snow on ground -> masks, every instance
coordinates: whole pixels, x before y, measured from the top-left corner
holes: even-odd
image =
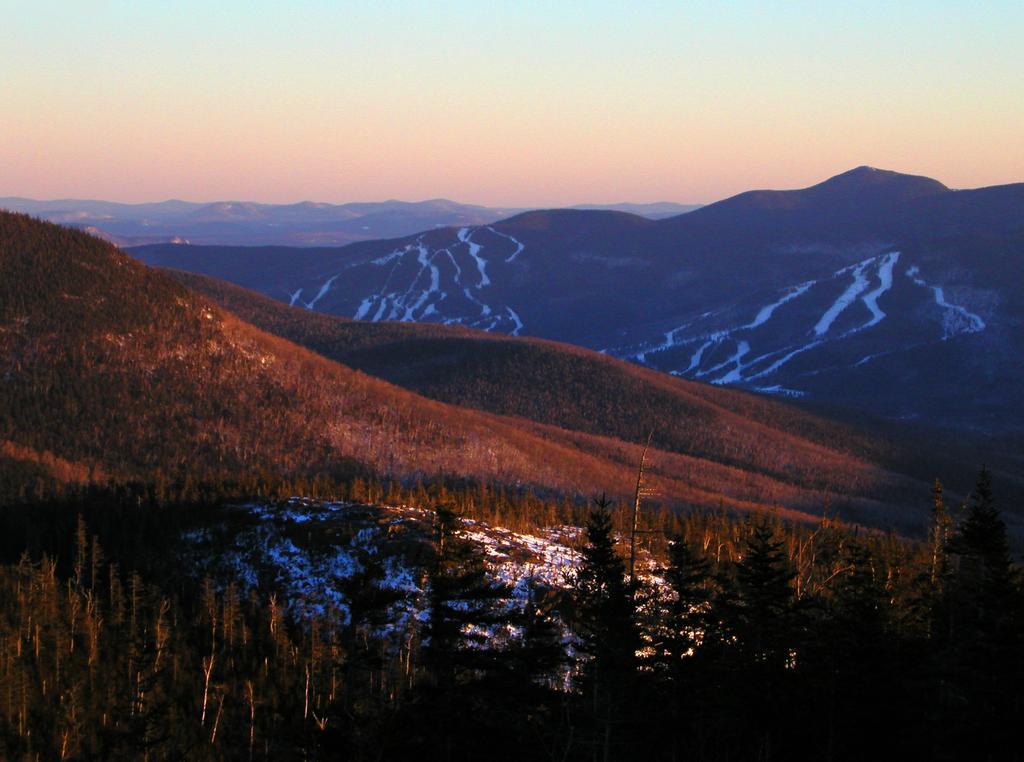
[[[458,239],[467,246],[469,255],[473,258],[477,266],[479,272],[480,278],[477,288],[484,288],[492,283],[486,273],[486,261],[478,254],[483,247],[479,244],[475,243],[471,240],[472,231],[468,228],[460,228],[457,234]]]
[[[900,252],[896,251],[885,255],[878,269],[880,284],[877,288],[864,296],[863,301],[873,316],[868,322],[861,326],[860,330],[873,326],[880,322],[886,317],[886,313],[879,308],[877,303],[879,298],[893,287],[893,269],[900,256]]]
[[[306,307],[311,310],[314,309],[315,305],[329,290],[334,281],[338,278],[340,274],[336,274],[329,278],[320,288],[318,292],[310,302],[306,303]],[[301,288],[296,294],[296,299],[301,290]]]
[[[810,281],[790,288],[780,299],[761,308],[753,320],[741,328],[745,329],[753,329],[762,325],[767,322],[778,308],[804,294],[816,281]]]
[[[697,375],[700,376],[711,374],[730,366],[734,365],[733,369],[721,377],[712,380],[712,384],[720,384],[733,383],[742,380],[742,372],[744,368],[742,361],[745,356],[750,353],[750,346],[748,342],[744,340],[736,340],[736,352],[725,361]]]
[[[517,312],[510,307],[506,307],[506,309],[515,326],[512,332],[512,336],[519,336],[524,326],[522,321]]]
[[[846,310],[869,285],[870,281],[864,274],[866,267],[875,260],[872,258],[859,263],[852,269],[853,281],[847,288],[833,303],[818,321],[813,330],[814,334],[820,337],[827,334],[834,321]],[[838,275],[847,271],[848,269],[840,270]]]
[[[893,290],[895,269],[901,258],[901,251],[889,251],[845,267],[824,278],[804,282],[785,289],[773,300],[757,308],[752,319],[722,328],[722,313],[706,312],[666,332],[657,341],[605,352],[657,367],[676,376],[707,379],[714,384],[746,384],[755,391],[789,397],[804,396],[806,392],[773,382],[772,378],[796,358],[826,345],[832,346],[886,321],[888,315],[881,303]],[[929,284],[921,277],[917,265],[906,269],[906,275],[917,285],[930,290],[934,302],[943,312],[943,341],[957,335],[982,331],[987,326],[980,316],[963,306],[947,301],[943,287]],[[812,325],[805,329],[791,320],[774,332],[779,309],[811,292],[817,294],[837,282],[845,285],[838,296],[834,296]],[[897,345],[850,360],[850,368],[857,368],[879,357],[908,348]],[[854,308],[867,312],[860,325],[837,330],[837,321]],[[688,353],[677,360],[675,353],[660,360],[657,355],[687,347]],[[818,370],[802,370],[802,375],[814,375]],[[722,352],[730,346],[733,350],[726,357]]]
[[[345,581],[365,571],[371,559],[380,565],[379,587],[406,594],[405,608],[420,606],[423,594],[423,546],[432,539],[434,512],[410,506],[375,506],[294,498],[282,504],[255,503],[231,508],[225,526],[190,533],[183,538],[199,573],[259,589],[261,593],[277,592],[284,597],[293,613],[348,612],[343,591]],[[460,534],[480,544],[489,569],[496,580],[510,585],[517,605],[524,605],[533,587],[563,588],[580,557],[572,546],[580,540],[581,528],[560,525],[528,535],[466,519]]]
[[[435,512],[411,506],[372,505],[293,498],[283,503],[254,503],[227,509],[223,522],[184,534],[183,565],[223,586],[233,582],[242,594],[252,587],[263,597],[275,593],[297,619],[310,614],[334,614],[347,623],[351,614],[345,592],[370,583],[397,596],[386,608],[386,624],[374,630],[398,647],[428,622],[427,578],[423,565],[426,546],[432,541]],[[508,610],[522,609],[537,593],[566,591],[581,560],[579,548],[586,540],[581,527],[562,525],[521,533],[464,518],[458,534],[478,544],[494,581],[507,585],[511,592],[502,605]],[[642,548],[638,558],[638,576],[655,591],[643,606],[663,609],[672,595],[660,568]],[[523,634],[516,625],[503,624],[467,626],[465,632],[477,646],[487,642],[500,648],[517,640]],[[567,657],[574,656],[578,643],[557,605],[552,614]],[[568,687],[574,678],[570,670],[551,677],[555,684]]]
[[[361,299],[353,314],[355,319],[375,322],[385,320],[413,322],[428,321],[460,325],[490,331],[502,331],[518,337],[526,326],[517,311],[508,305],[490,303],[480,295],[492,282],[484,252],[496,248],[490,241],[486,247],[473,238],[482,230],[507,240],[516,247],[511,255],[505,256],[508,245],[502,246],[499,253],[488,254],[491,260],[503,264],[512,263],[525,246],[515,238],[490,228],[475,228],[463,227],[452,232],[451,238],[435,244],[426,243],[422,235],[414,242],[368,262],[375,266],[391,265],[376,292]]]
[[[978,315],[961,306],[950,303],[946,301],[943,287],[928,284],[920,275],[920,269],[916,265],[907,269],[906,274],[915,284],[932,291],[935,304],[945,311],[943,341],[963,333],[973,333],[983,331],[986,327],[985,321]]]
[[[513,262],[525,248],[525,245],[513,237],[504,233],[499,232],[492,227],[488,227],[487,230],[494,234],[507,239],[518,247],[504,260],[507,264]]]
[[[490,569],[497,579],[512,586],[514,597],[526,601],[531,584],[557,588],[565,586],[569,577],[579,563],[580,553],[565,543],[574,541],[582,531],[576,527],[557,527],[546,530],[542,535],[519,534],[503,528],[490,526],[481,522],[465,519],[462,535],[482,546]]]

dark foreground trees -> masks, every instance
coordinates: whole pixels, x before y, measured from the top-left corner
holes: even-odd
[[[641,567],[636,590],[628,582],[613,511],[602,501],[590,514],[575,576],[559,589],[537,585],[519,598],[487,572],[485,558],[450,505],[437,507],[433,537],[424,537],[420,615],[402,620],[395,617],[395,596],[377,584],[384,572],[370,560],[346,584],[347,609],[293,619],[280,597],[227,578],[184,584],[179,570],[157,564],[160,538],[182,530],[183,512],[127,508],[116,495],[94,496],[69,516],[53,506],[38,513],[44,523],[5,514],[2,549],[22,544],[44,551],[0,565],[0,757],[7,759],[123,759],[712,760],[1020,760],[1024,638],[1020,582],[989,475],[983,472],[963,514],[952,524],[943,505],[933,512],[936,528],[921,544],[849,530],[826,521],[813,529],[713,515],[689,518],[661,561]]]

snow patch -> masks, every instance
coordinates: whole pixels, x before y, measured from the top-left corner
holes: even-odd
[[[328,279],[320,288],[320,289],[316,295],[310,302],[306,303],[306,307],[311,310],[314,309],[315,305],[323,296],[327,294],[334,281],[339,277],[340,273]]]
[[[480,278],[477,288],[482,288],[488,286],[491,282],[486,272],[486,261],[478,255],[483,247],[471,240],[471,232],[470,228],[460,228],[457,234],[458,240],[467,246],[469,254],[475,261],[479,272]]]
[[[493,233],[509,240],[516,245],[515,251],[505,259],[505,263],[510,263],[514,261],[525,248],[524,244],[523,244],[512,236],[499,232],[492,227],[487,227],[488,230]]]
[[[862,330],[876,325],[886,317],[886,313],[879,308],[877,303],[880,296],[890,290],[893,284],[893,269],[900,256],[899,251],[886,254],[877,270],[880,284],[877,288],[864,296],[862,300],[872,314],[872,318],[857,330]]]
[[[945,311],[943,341],[964,333],[974,333],[982,331],[987,327],[985,321],[978,315],[961,306],[950,303],[946,301],[943,287],[928,284],[920,275],[920,269],[915,265],[907,269],[906,274],[915,284],[932,291],[935,303]]]
[[[853,281],[843,293],[839,296],[822,316],[814,327],[813,332],[819,337],[827,334],[834,321],[848,308],[869,285],[869,280],[864,274],[865,269],[875,258],[871,258],[856,265],[853,270]]]

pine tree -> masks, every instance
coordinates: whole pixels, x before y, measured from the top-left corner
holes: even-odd
[[[422,658],[425,669],[424,682],[420,691],[422,701],[419,719],[424,734],[433,735],[440,749],[439,759],[452,759],[466,756],[466,750],[479,742],[481,714],[474,707],[480,686],[501,663],[499,651],[494,642],[507,619],[507,609],[503,604],[512,594],[508,587],[491,579],[486,570],[478,544],[458,534],[462,521],[450,505],[441,504],[435,508],[435,556],[428,569],[428,622],[425,628]],[[459,727],[452,722],[452,718],[462,718]]]
[[[670,546],[670,563],[665,574],[675,596],[664,624],[664,637],[661,644],[662,660],[673,670],[695,651],[706,638],[713,635],[709,630],[711,619],[710,612],[712,597],[711,565],[707,559],[697,553],[683,538],[679,537]]]
[[[951,578],[943,602],[946,626],[938,639],[939,653],[946,669],[944,708],[955,720],[947,724],[951,747],[967,750],[973,747],[981,758],[985,749],[1011,749],[1011,728],[1016,724],[1023,699],[1020,681],[1024,678],[1024,606],[1010,552],[1006,528],[996,504],[989,470],[982,468],[968,503],[967,514],[950,540],[949,549],[952,560]]]
[[[958,563],[957,575],[961,585],[977,588],[979,595],[975,597],[979,607],[977,614],[980,620],[990,619],[998,614],[998,600],[1010,592],[1013,585],[1013,566],[1005,524],[995,503],[989,471],[984,467],[979,474],[975,488],[969,500],[967,515],[956,531],[949,544],[949,551],[957,557]]]
[[[706,729],[705,713],[712,697],[708,696],[711,680],[705,653],[714,650],[718,636],[712,613],[714,590],[711,573],[711,564],[681,537],[676,537],[669,549],[670,562],[665,574],[675,596],[665,612],[657,611],[665,619],[653,629],[656,654],[655,660],[662,686],[657,714],[667,713],[666,717],[652,726],[651,732],[666,738],[664,744],[671,747],[673,759],[686,758]]]
[[[784,541],[776,539],[773,529],[768,523],[761,521],[753,525],[747,538],[743,556],[735,566],[736,578],[735,595],[730,603],[731,628],[741,651],[747,659],[780,667],[788,663],[796,632],[796,613],[792,582],[796,574],[784,550]]]
[[[582,558],[573,583],[573,595],[575,607],[574,631],[580,640],[579,651],[583,658],[581,665],[586,713],[592,725],[592,750],[595,759],[610,759],[612,746],[617,743],[614,729],[629,724],[636,666],[636,654],[641,644],[637,628],[633,594],[626,578],[627,571],[624,561],[615,551],[609,502],[603,497],[596,501],[587,523],[587,543],[581,551]]]
[[[790,704],[800,692],[793,690],[793,670],[798,662],[799,614],[792,585],[796,572],[785,553],[783,540],[776,539],[772,526],[763,519],[749,526],[741,558],[734,564],[732,577],[724,576],[721,583],[724,589],[716,614],[723,620],[723,645],[717,665],[723,686],[720,697],[739,757],[766,760],[785,757],[784,750],[779,748],[783,739],[782,708]]]

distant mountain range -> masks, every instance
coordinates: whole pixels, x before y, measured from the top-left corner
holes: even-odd
[[[381,324],[344,320],[281,304],[221,282],[146,268],[97,238],[19,215],[0,212],[0,403],[4,423],[0,444],[0,491],[43,481],[230,479],[251,475],[348,477],[365,474],[411,480],[438,475],[570,496],[600,493],[627,497],[646,434],[655,431],[648,481],[667,505],[767,509],[792,518],[810,518],[828,507],[850,520],[913,529],[920,527],[931,475],[946,472],[940,456],[949,453],[893,444],[888,435],[825,420],[771,399],[673,378],[586,350],[550,342],[488,334],[456,326]]]
[[[162,243],[187,243],[210,245],[259,245],[336,246],[360,240],[399,237],[438,227],[488,224],[525,211],[517,208],[501,208],[462,204],[443,199],[415,202],[389,201],[370,203],[328,204],[324,203],[268,204],[241,202],[194,203],[175,200],[156,203],[131,204],[75,199],[44,201],[21,198],[0,198],[0,208],[30,214],[49,221],[79,228],[122,246]],[[583,206],[577,208],[597,208],[624,211],[656,219],[683,213],[698,206],[666,203]]]
[[[531,211],[499,222],[432,229],[392,240],[366,241],[335,249],[150,246],[131,250],[144,262],[220,277],[293,305],[367,321],[432,322],[570,342],[686,378],[789,397],[820,406],[991,434],[1020,436],[1024,428],[1024,184],[955,191],[932,179],[861,167],[800,191],[750,191],[686,214],[655,220],[620,212],[576,210]]]

